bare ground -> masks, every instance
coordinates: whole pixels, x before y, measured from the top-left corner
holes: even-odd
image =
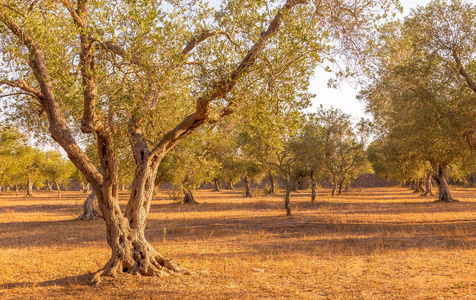
[[[91,274],[105,264],[111,254],[106,243],[103,221],[72,221],[80,213],[85,194],[78,192],[65,192],[62,199],[56,198],[56,193],[38,192],[34,198],[17,197],[12,193],[0,194],[0,299],[47,299],[51,298],[74,299],[364,299],[476,299],[476,189],[454,188],[453,195],[462,202],[454,203],[434,203],[435,198],[420,197],[403,188],[381,188],[377,189],[356,189],[344,195],[331,198],[328,190],[320,190],[316,204],[310,203],[310,190],[292,194],[293,217],[285,217],[282,197],[259,197],[244,199],[240,190],[215,192],[200,190],[195,192],[195,199],[202,204],[194,206],[181,206],[173,203],[164,191],[153,203],[146,233],[148,240],[160,251],[192,271],[192,275],[173,275],[161,278],[124,275],[115,279],[105,278],[98,287],[88,286]],[[122,196],[124,206],[127,194]]]

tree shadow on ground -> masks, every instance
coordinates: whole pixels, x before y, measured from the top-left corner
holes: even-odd
[[[0,284],[0,289],[6,290],[10,289],[19,288],[44,287],[53,287],[57,286],[64,287],[68,287],[76,285],[83,286],[88,286],[91,279],[93,275],[92,273],[88,273],[79,275],[75,276],[72,276],[51,280],[40,282],[20,282],[4,284]]]

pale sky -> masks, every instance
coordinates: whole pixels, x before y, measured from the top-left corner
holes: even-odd
[[[353,87],[347,83],[343,82],[338,89],[332,89],[327,87],[328,78],[332,78],[330,74],[320,69],[318,69],[311,83],[311,92],[317,95],[312,102],[314,107],[309,110],[312,112],[321,104],[326,108],[332,107],[341,109],[344,113],[352,115],[354,118],[359,119],[365,117],[369,118],[369,116],[364,113],[365,105],[357,100],[356,96],[358,92],[358,87]],[[423,6],[430,2],[430,0],[399,0],[404,9],[403,17],[409,15],[410,9],[419,5]]]

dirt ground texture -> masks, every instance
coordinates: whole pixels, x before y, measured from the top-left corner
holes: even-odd
[[[0,194],[0,299],[223,299],[476,299],[476,189],[453,187],[453,196],[461,201],[456,203],[434,203],[435,198],[421,197],[404,188],[356,188],[346,194],[331,198],[329,190],[320,189],[316,203],[310,203],[310,190],[293,193],[291,200],[293,216],[286,218],[282,195],[244,198],[241,190],[221,191],[197,190],[193,193],[199,205],[190,206],[174,204],[165,189],[153,202],[147,225],[146,236],[155,248],[193,273],[189,275],[172,274],[166,277],[148,277],[122,275],[117,278],[104,278],[99,286],[88,285],[91,274],[103,266],[109,258],[110,250],[106,242],[104,220],[86,221],[72,220],[80,214],[86,194],[79,192],[65,192],[60,200],[56,193],[37,192],[33,198],[16,197],[14,193]],[[121,205],[126,205],[127,193],[121,193]]]

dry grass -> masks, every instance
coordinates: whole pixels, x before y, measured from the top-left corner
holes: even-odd
[[[195,191],[195,198],[202,204],[195,206],[174,205],[165,192],[153,202],[146,235],[149,241],[159,250],[194,272],[191,276],[175,275],[163,278],[154,278],[125,275],[115,279],[104,279],[99,287],[87,286],[90,273],[102,267],[109,257],[109,249],[105,240],[105,228],[102,221],[72,221],[80,213],[84,194],[77,192],[64,193],[63,199],[57,199],[55,193],[37,193],[35,198],[17,197],[13,194],[0,194],[0,299],[28,298],[33,299],[53,298],[74,299],[188,299],[273,299],[277,298],[298,299],[476,299],[476,189],[455,188],[453,194],[459,203],[432,203],[433,199],[419,197],[402,188],[358,189],[346,195],[333,198],[328,197],[329,191],[320,191],[317,204],[311,204],[309,191],[294,194],[292,199],[293,217],[285,217],[282,197],[242,198],[241,191]],[[128,195],[122,193],[123,205]]]

